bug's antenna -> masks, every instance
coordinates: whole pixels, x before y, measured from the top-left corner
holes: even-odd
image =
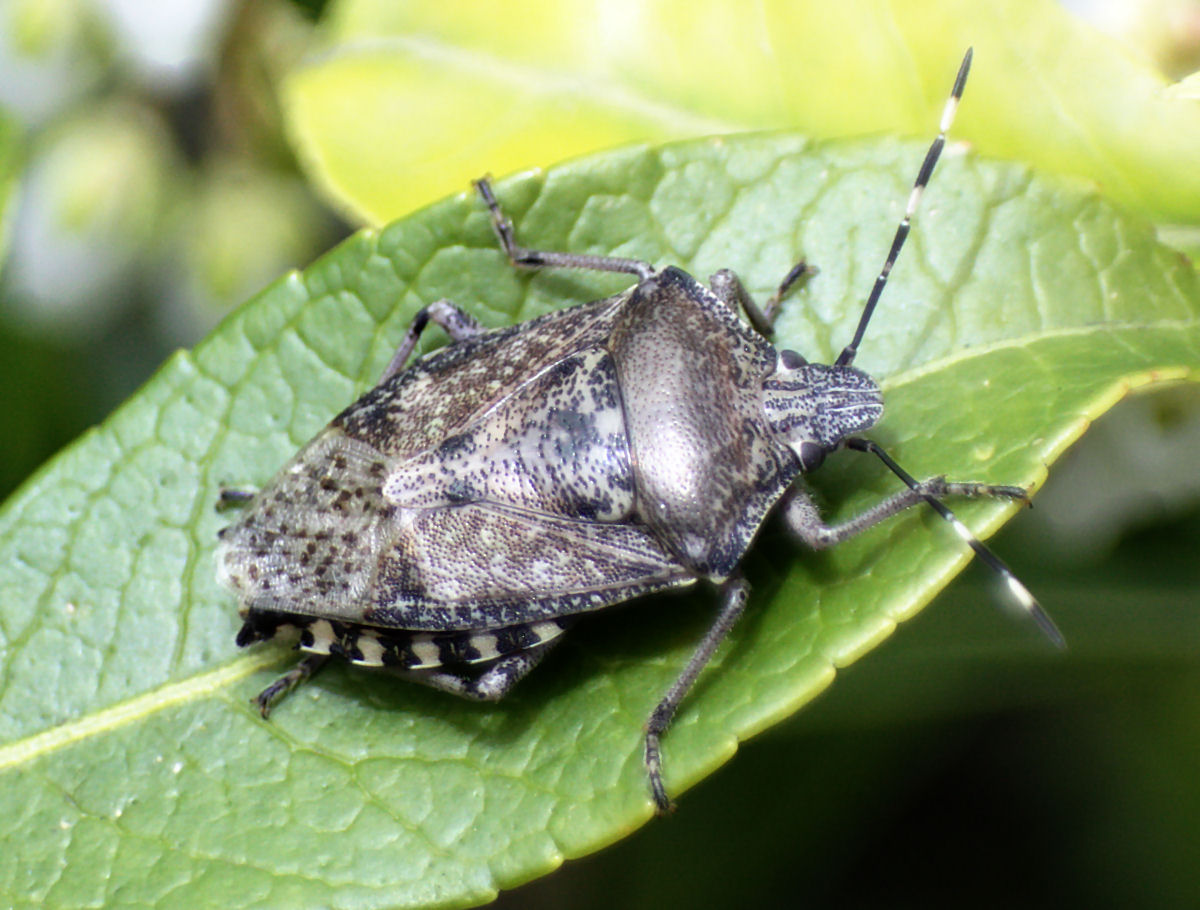
[[[959,536],[974,552],[981,561],[1000,576],[1017,605],[1030,616],[1050,641],[1060,649],[1066,647],[1066,640],[1049,615],[1028,589],[999,557],[981,542],[944,503],[934,496],[922,491],[921,485],[878,445],[870,440],[855,437],[846,439],[845,444],[849,448],[875,455],[902,481],[911,489],[916,492],[944,519],[949,522]],[[996,488],[1003,490],[1024,495],[1025,491],[1019,488]]]
[[[954,119],[965,84],[973,55],[973,48],[967,48],[950,95],[943,110],[938,134],[926,154],[911,192],[904,216],[897,228],[889,253],[869,295],[852,340],[841,352],[836,361],[837,366],[850,365],[854,359],[892,268],[909,233],[912,219],[918,208],[923,191],[933,172],[945,143],[947,133]]]

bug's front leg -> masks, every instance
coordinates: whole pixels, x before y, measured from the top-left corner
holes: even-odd
[[[928,504],[949,524],[964,543],[972,549],[978,558],[1002,579],[1015,605],[1034,620],[1045,636],[1057,647],[1065,648],[1065,639],[1053,621],[1026,586],[1017,578],[1004,562],[982,543],[939,499],[944,496],[990,497],[1028,502],[1028,492],[1021,487],[978,483],[949,482],[940,477],[920,482],[914,480],[875,444],[867,440],[850,439],[847,444],[854,448],[879,455],[893,472],[903,479],[908,488],[894,495],[839,525],[830,526],[823,521],[809,495],[794,488],[784,510],[785,520],[793,532],[812,549],[820,549],[835,545],[859,534],[888,518],[920,503]]]
[[[645,761],[651,789],[658,813],[663,815],[674,807],[667,793],[662,777],[661,738],[668,728],[680,704],[720,644],[726,637],[744,610],[749,594],[749,583],[738,573],[726,580],[719,589],[720,603],[717,616],[682,671],[652,712],[645,725]]]
[[[772,335],[774,322],[779,312],[782,299],[802,277],[815,275],[819,270],[802,260],[793,266],[764,306],[760,307],[747,290],[736,273],[729,269],[722,269],[710,276],[710,287],[714,294],[733,310],[742,309],[753,326],[764,336]]]
[[[968,482],[949,482],[943,477],[936,477],[918,483],[915,487],[904,489],[840,524],[830,525],[825,523],[812,499],[801,488],[793,488],[783,511],[785,521],[791,531],[808,547],[819,550],[834,546],[860,534],[890,517],[924,502],[930,497],[953,496],[997,498],[1028,501],[1028,493],[1021,487]]]

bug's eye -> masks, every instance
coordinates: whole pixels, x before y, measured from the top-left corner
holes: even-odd
[[[802,471],[806,472],[811,472],[821,465],[826,455],[826,449],[817,443],[805,441],[801,445],[799,451],[799,456]]]
[[[808,362],[803,356],[796,352],[791,350],[780,350],[779,354],[781,365],[785,368],[790,370],[799,368]]]

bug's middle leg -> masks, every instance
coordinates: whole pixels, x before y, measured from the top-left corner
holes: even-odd
[[[417,312],[396,351],[381,375],[379,381],[381,383],[400,371],[409,358],[426,326],[432,321],[443,329],[453,341],[459,341],[476,335],[485,330],[479,322],[445,298],[433,302]]]
[[[662,777],[661,738],[668,728],[680,704],[720,644],[724,640],[743,612],[749,596],[749,584],[738,573],[726,580],[720,587],[720,603],[717,616],[680,674],[664,695],[647,720],[645,728],[645,762],[653,796],[659,815],[670,811],[674,805],[667,793]]]

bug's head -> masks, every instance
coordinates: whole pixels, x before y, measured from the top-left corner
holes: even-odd
[[[883,403],[880,388],[870,376],[853,366],[810,364],[794,351],[780,351],[776,370],[764,383],[763,405],[767,421],[776,437],[796,453],[803,471],[808,472],[819,466],[827,454],[837,448],[844,437],[864,431],[874,425],[883,413]]]

